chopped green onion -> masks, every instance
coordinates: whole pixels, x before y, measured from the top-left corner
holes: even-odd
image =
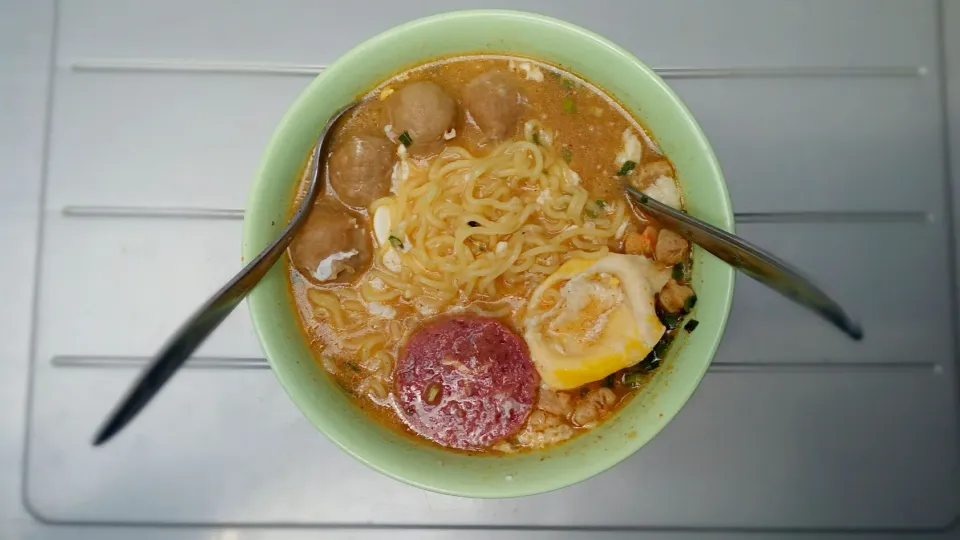
[[[595,201],[596,203],[601,209],[606,208],[607,204],[604,200],[600,199],[599,199]]]
[[[625,374],[623,381],[625,385],[634,388],[638,388],[643,385],[647,378],[645,373],[637,371]]]
[[[673,329],[677,327],[683,319],[684,315],[682,314],[663,314],[661,317],[661,321],[667,329]]]
[[[674,265],[672,269],[672,278],[676,280],[682,280],[685,274],[684,264],[682,262]]]
[[[665,355],[672,341],[670,337],[665,336],[665,338],[662,338],[654,347],[652,352],[657,359],[663,358]]]
[[[635,161],[627,160],[622,165],[617,174],[619,176],[625,176],[635,169],[636,165],[637,165]]]
[[[641,203],[645,204],[649,202],[649,198],[645,194],[641,194],[640,199],[639,199]]]
[[[563,87],[567,89],[571,89],[575,88],[575,82],[567,78],[562,78],[561,83]]]
[[[566,97],[563,101],[563,108],[565,112],[571,114],[576,113],[577,108],[574,100],[570,97]]]
[[[590,208],[585,208],[584,212],[588,218],[595,219],[599,217],[599,213],[594,210]]]
[[[359,367],[354,364],[350,362],[345,362],[345,366],[355,372],[360,372],[360,371]]]
[[[539,131],[534,131],[532,137],[533,141],[537,146],[541,145],[539,134]]]
[[[697,296],[694,294],[688,298],[684,304],[684,310],[688,312],[694,307],[697,301]]]
[[[616,378],[616,374],[610,374],[604,379],[603,386],[607,388],[611,388],[614,386]]]
[[[659,367],[661,361],[659,357],[657,357],[655,353],[651,352],[646,358],[636,365],[632,372],[640,371],[648,373],[653,371]]]
[[[691,319],[685,324],[684,328],[688,333],[693,331],[698,327],[699,323],[699,321],[695,319]]]
[[[561,149],[561,156],[563,160],[567,163],[570,163],[572,159],[572,152],[568,147],[564,147],[562,148]]]
[[[479,222],[472,220],[467,222],[470,227],[477,227],[480,225]]]
[[[405,131],[399,136],[399,140],[405,147],[409,147],[411,146],[413,142],[409,134]]]
[[[391,234],[388,238],[388,239],[392,245],[398,249],[403,249],[404,245],[402,241],[397,237],[392,235]]]
[[[425,402],[429,404],[435,404],[439,401],[439,397],[441,392],[440,384],[436,383],[430,383],[426,389]]]

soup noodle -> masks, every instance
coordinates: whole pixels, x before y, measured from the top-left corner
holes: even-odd
[[[549,65],[521,58],[482,56],[441,60],[399,74],[372,91],[364,103],[334,130],[334,146],[325,163],[329,187],[291,247],[290,284],[310,343],[324,369],[366,410],[386,424],[449,448],[506,453],[551,446],[599,424],[630,399],[656,373],[667,347],[696,298],[688,284],[690,264],[688,243],[636,209],[623,195],[621,182],[629,182],[649,195],[678,208],[682,201],[671,164],[624,109],[589,83]]]
[[[391,214],[391,222],[401,224],[399,231],[405,236],[399,240],[402,269],[396,273],[380,267],[373,273],[407,298],[417,298],[426,313],[436,313],[476,295],[493,300],[514,295],[525,298],[535,283],[531,280],[551,274],[570,257],[598,258],[609,252],[608,245],[625,221],[626,203],[618,201],[612,202],[603,216],[585,223],[583,211],[589,196],[578,175],[550,148],[537,145],[531,140],[504,142],[487,157],[475,157],[462,147],[449,147],[435,159],[427,171],[413,167],[410,176],[399,185],[396,197],[378,200],[373,207],[375,213],[385,206]],[[361,288],[366,299],[380,302],[390,293]]]

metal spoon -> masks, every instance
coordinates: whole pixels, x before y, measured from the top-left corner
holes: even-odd
[[[688,239],[752,278],[775,290],[793,301],[810,309],[822,316],[851,338],[860,341],[863,336],[863,329],[843,310],[841,306],[807,278],[788,264],[769,253],[729,233],[659,202],[630,186],[625,186],[627,191],[644,210],[667,227]]]
[[[236,307],[279,259],[305,221],[323,186],[321,161],[326,155],[325,150],[329,132],[335,122],[359,102],[352,102],[335,112],[322,128],[312,154],[312,176],[308,190],[298,209],[279,237],[239,272],[184,323],[163,347],[99,430],[92,444],[100,445],[117,433],[139,413],[198,347],[223,321]]]

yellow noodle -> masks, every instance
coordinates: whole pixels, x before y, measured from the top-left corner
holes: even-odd
[[[326,312],[330,319],[336,327],[344,328],[348,322],[346,313],[341,309],[340,300],[332,293],[324,292],[314,289],[308,291],[307,296],[311,303],[317,308]]]
[[[367,281],[360,286],[360,294],[364,301],[382,303],[393,301],[397,299],[401,296],[401,292],[399,290],[386,288],[380,289],[376,288]]]
[[[596,259],[606,254],[621,225],[629,219],[624,201],[608,201],[602,206],[592,202],[579,177],[551,147],[524,140],[504,142],[486,157],[476,157],[462,147],[449,147],[429,162],[407,162],[411,174],[396,186],[396,194],[376,201],[370,207],[371,216],[384,206],[390,212],[391,234],[403,240],[402,252],[389,244],[378,247],[373,266],[355,288],[308,289],[308,297],[315,308],[337,330],[338,350],[349,355],[363,370],[358,390],[378,402],[388,398],[399,347],[409,331],[431,315],[460,310],[491,317],[506,317],[518,324],[526,309],[525,301],[543,280],[571,258]],[[398,319],[384,318],[367,309],[372,302],[399,312]],[[558,302],[557,292],[549,289],[543,296],[543,302]],[[383,259],[390,252],[400,263],[399,269]]]
[[[596,258],[609,252],[608,244],[627,217],[625,204],[613,200],[599,215],[579,177],[550,147],[536,144],[531,140],[504,142],[486,157],[476,157],[464,148],[450,147],[426,166],[411,166],[409,177],[398,185],[396,195],[374,202],[373,210],[390,204],[394,234],[401,231],[411,242],[399,256],[403,269],[394,273],[380,264],[375,271],[390,288],[401,291],[403,298],[432,311],[442,312],[460,302],[471,299],[498,298],[511,292],[508,288],[524,287],[530,290],[511,291],[520,295],[528,293],[548,274],[572,257]],[[373,298],[369,291],[363,290],[364,298]]]

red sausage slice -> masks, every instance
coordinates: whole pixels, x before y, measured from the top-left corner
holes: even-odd
[[[481,449],[518,431],[533,408],[539,378],[524,341],[501,322],[486,318],[454,318],[430,324],[413,334],[401,355],[395,373],[398,404],[409,426],[419,434],[444,446],[461,449]]]

